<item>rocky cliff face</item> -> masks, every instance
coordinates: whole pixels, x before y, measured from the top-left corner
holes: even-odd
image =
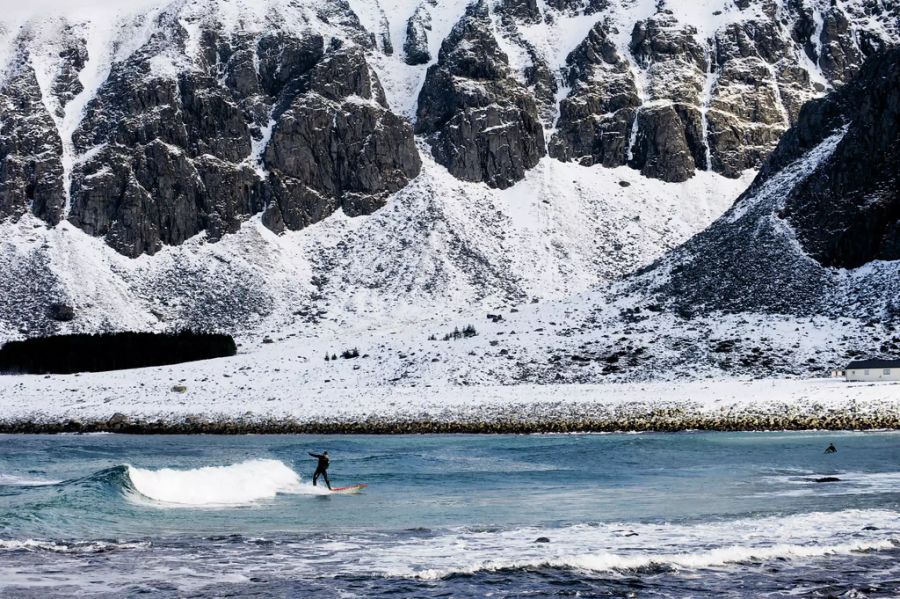
[[[327,47],[322,35],[265,34],[259,37],[225,35],[214,29],[202,29],[196,61],[171,74],[156,67],[174,47],[177,56],[187,55],[188,32],[173,19],[127,60],[117,64],[85,111],[85,116],[73,138],[76,151],[90,157],[77,165],[72,176],[70,221],[90,234],[105,236],[112,246],[129,256],[155,252],[164,244],[178,244],[204,230],[212,240],[234,231],[246,217],[264,211],[264,221],[275,230],[304,228],[341,208],[350,215],[369,214],[417,173],[420,165],[409,124],[389,111],[377,75],[368,67],[362,47],[335,42]]]
[[[587,37],[567,58],[567,84],[572,90],[560,103],[558,128],[550,143],[550,155],[564,161],[574,160],[585,166],[599,164],[608,167],[622,166],[628,162],[632,131],[640,100],[634,76],[626,60],[621,56],[603,24],[599,23],[592,28]]]
[[[409,65],[413,66],[426,64],[431,61],[428,36],[432,29],[429,9],[437,5],[437,0],[426,0],[418,6],[412,16],[410,16],[407,22],[404,46],[405,62]]]
[[[782,140],[762,176],[766,176],[820,143],[827,134],[846,127],[846,132],[830,157],[819,166],[814,174],[799,184],[789,196],[779,216],[790,223],[805,251],[823,265],[844,268],[856,268],[874,260],[900,261],[900,51],[895,49],[873,57],[851,83],[825,98],[808,103],[801,112],[798,123]]]
[[[839,86],[853,75],[868,54],[896,41],[896,29],[867,30],[862,23],[867,19],[896,20],[899,9],[870,4],[822,9],[813,3],[793,2],[782,6],[770,1],[752,2],[739,2],[733,21],[724,20],[720,26],[685,21],[676,14],[674,3],[660,2],[654,15],[634,23],[626,36],[627,21],[611,19],[598,21],[587,37],[567,58],[568,97],[561,102],[556,132],[550,144],[550,154],[562,160],[576,160],[583,164],[630,165],[648,176],[674,182],[683,181],[699,170],[711,169],[731,178],[746,169],[758,168],[787,128],[795,122],[801,106],[830,86]],[[702,33],[696,25],[706,25]]]
[[[686,312],[721,310],[729,312],[759,311],[809,315],[817,314],[890,320],[900,315],[900,244],[900,191],[900,49],[875,54],[862,68],[853,81],[824,98],[807,103],[750,188],[719,221],[637,279],[639,285],[649,283],[660,298]]]
[[[263,157],[265,167],[269,169],[275,200],[264,218],[265,222],[274,223],[273,230],[281,230],[281,223],[292,229],[299,229],[320,220],[340,207],[350,216],[370,214],[383,205],[389,195],[405,186],[407,182],[418,174],[421,165],[409,123],[390,112],[377,78],[367,65],[362,51],[356,48],[351,50],[337,49],[318,62],[305,77],[304,92],[294,99],[287,110],[279,115]]]
[[[91,235],[102,236],[116,249],[129,257],[158,251],[163,245],[176,245],[203,231],[211,241],[236,230],[247,217],[263,212],[263,219],[274,231],[303,228],[341,209],[349,215],[370,214],[419,173],[420,163],[410,124],[390,111],[377,75],[367,64],[365,52],[370,40],[346,6],[331,7],[347,28],[343,38],[326,39],[314,30],[239,32],[177,6],[156,16],[148,39],[112,67],[85,107],[70,138],[71,151],[67,157],[58,124],[46,108],[46,98],[25,55],[17,59],[18,70],[6,78],[2,93],[10,98],[0,145],[3,169],[0,214],[14,216],[30,209],[52,225],[64,218]],[[66,103],[83,91],[75,74],[87,59],[82,47],[61,51],[52,90],[61,122]]]
[[[65,193],[62,160],[62,141],[56,131],[52,117],[42,99],[42,93],[34,73],[28,63],[28,53],[23,51],[13,57],[13,63],[7,67],[6,80],[0,86],[0,105],[3,109],[0,125],[0,217],[16,217],[30,211],[50,224],[59,223],[65,203]]]
[[[484,182],[493,187],[506,188],[524,177],[525,171],[535,166],[546,153],[543,130],[534,99],[525,87],[512,77],[508,56],[501,50],[493,33],[487,2],[481,1],[472,5],[442,44],[437,64],[430,67],[418,99],[416,133],[426,136],[435,159],[457,177],[467,181]]]
[[[148,255],[201,234],[215,242],[256,215],[274,232],[302,229],[338,211],[357,217],[377,210],[421,172],[420,148],[457,179],[503,190],[519,183],[546,157],[591,168],[632,167],[648,178],[681,183],[703,170],[734,177],[763,163],[807,101],[850,82],[867,56],[898,43],[900,7],[874,0],[719,1],[700,7],[680,2],[484,0],[426,0],[409,4],[409,14],[395,14],[380,2],[284,0],[235,6],[217,0],[159,1],[132,13],[81,17],[79,11],[0,25],[0,219],[32,214],[52,226],[64,220],[129,256]]]

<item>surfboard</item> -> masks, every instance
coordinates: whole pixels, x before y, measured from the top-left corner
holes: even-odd
[[[347,486],[349,487],[335,488],[331,489],[332,493],[345,494],[356,494],[361,492],[368,487],[368,484],[356,484],[358,485]]]

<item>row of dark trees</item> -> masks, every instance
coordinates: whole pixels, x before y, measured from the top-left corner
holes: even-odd
[[[134,332],[50,336],[6,343],[0,350],[0,373],[43,374],[68,374],[80,372],[95,372],[167,365],[199,360],[231,356],[236,355],[237,347],[233,338],[228,334],[205,333],[184,331],[176,333],[156,333]]]

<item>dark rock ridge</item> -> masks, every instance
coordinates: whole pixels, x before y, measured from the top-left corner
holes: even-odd
[[[537,106],[540,117],[545,127],[552,127],[557,116],[556,95],[558,88],[557,76],[541,52],[522,34],[519,25],[523,22],[532,24],[540,22],[540,14],[536,4],[530,0],[509,0],[498,5],[495,9],[499,16],[499,28],[503,37],[510,43],[522,48],[529,63],[523,68],[522,81],[533,97]]]
[[[89,234],[103,237],[118,251],[131,257],[158,251],[163,245],[180,243],[203,231],[211,241],[238,229],[247,217],[264,211],[263,222],[275,230],[303,228],[342,208],[349,215],[369,214],[419,173],[420,163],[410,124],[390,111],[377,76],[367,63],[364,50],[370,39],[355,19],[345,19],[351,41],[325,43],[324,37],[313,32],[298,36],[274,30],[263,35],[227,34],[206,21],[199,27],[199,41],[189,50],[189,36],[176,9],[158,17],[149,40],[127,58],[116,63],[88,106],[72,138],[74,156],[67,213],[63,142],[53,118],[62,119],[62,107],[82,89],[77,75],[88,59],[83,41],[62,51],[51,91],[60,114],[51,115],[24,50],[0,90],[5,109],[0,132],[0,216],[18,216],[29,210],[52,225],[65,218]],[[344,11],[330,17],[340,23]]]
[[[536,0],[502,0],[499,6],[503,13],[510,16],[525,22],[536,23],[541,21],[542,16]]]
[[[274,199],[263,219],[277,230],[283,225],[291,229],[299,229],[320,220],[340,207],[350,216],[369,214],[383,205],[390,194],[404,187],[409,180],[417,175],[421,165],[409,124],[389,111],[383,91],[374,73],[369,70],[361,49],[335,51],[321,60],[307,75],[306,88],[279,117],[264,155],[264,164],[269,167]]]
[[[424,0],[417,8],[407,22],[406,35],[404,46],[405,62],[410,65],[416,65],[427,64],[432,58],[429,47],[428,33],[432,30],[430,7],[437,5],[437,0]]]
[[[0,217],[19,217],[29,211],[51,224],[59,223],[65,204],[64,173],[62,161],[62,142],[51,115],[43,102],[41,91],[34,73],[29,64],[27,52],[21,49],[0,84],[0,191]]]
[[[761,165],[788,127],[796,122],[802,104],[826,90],[811,70],[818,70],[830,85],[839,87],[851,78],[867,56],[896,42],[900,8],[864,2],[854,5],[832,6],[822,13],[800,0],[789,2],[781,8],[769,0],[743,0],[735,5],[747,15],[715,32],[711,39],[701,39],[693,25],[679,22],[663,1],[654,16],[633,25],[626,55],[610,41],[617,28],[610,20],[600,20],[567,59],[566,76],[571,91],[560,105],[556,131],[550,143],[550,154],[560,160],[609,166],[628,165],[651,177],[673,182],[683,181],[699,170],[711,170],[732,177]],[[868,30],[867,19],[886,25]],[[514,3],[525,20],[530,18],[520,3]]]
[[[547,5],[561,12],[571,14],[592,14],[601,13],[610,7],[610,0],[546,0]]]
[[[508,57],[501,50],[493,34],[487,4],[480,2],[468,7],[466,14],[454,27],[442,44],[437,64],[430,67],[418,100],[416,133],[425,135],[437,162],[447,167],[451,174],[463,180],[487,183],[490,187],[507,188],[524,177],[526,170],[534,166],[546,152],[542,126],[535,101],[527,88],[515,79],[510,72]]]
[[[409,124],[389,112],[381,86],[358,46],[334,44],[326,48],[322,37],[313,33],[301,38],[279,33],[256,38],[220,36],[214,29],[203,30],[200,54],[192,68],[182,68],[176,77],[156,73],[151,63],[173,46],[184,56],[185,33],[177,22],[165,23],[151,40],[125,62],[118,63],[89,107],[74,140],[79,153],[91,155],[73,174],[71,222],[93,235],[102,235],[119,251],[130,256],[155,252],[164,244],[177,244],[204,230],[212,240],[238,229],[243,218],[265,210],[264,222],[274,230],[303,228],[342,208],[350,215],[369,214],[418,173],[420,163]]]
[[[705,74],[709,70],[708,56],[696,39],[697,30],[692,26],[678,23],[671,15],[662,12],[656,16],[636,24],[632,32],[629,50],[634,59],[646,72],[646,88],[643,93],[649,101],[639,108],[631,143],[629,164],[647,176],[671,182],[681,182],[691,177],[697,168],[706,169],[703,134],[702,117],[700,108]]]
[[[868,61],[857,79],[836,93],[805,105],[798,123],[784,138],[766,169],[766,175],[821,142],[823,137],[849,123],[846,133],[831,156],[810,176],[794,188],[779,216],[791,224],[805,251],[825,266],[855,268],[874,260],[900,260],[900,48],[886,52]]]
[[[641,103],[633,74],[627,62],[621,57],[612,41],[608,37],[604,23],[598,23],[591,30],[588,36],[567,58],[567,82],[572,91],[560,102],[558,128],[549,145],[549,155],[564,161],[574,160],[585,166],[600,164],[609,168],[627,164],[631,133],[638,107]]]
[[[826,314],[891,320],[900,317],[900,179],[900,48],[881,52],[868,60],[853,82],[803,108],[794,127],[786,134],[749,189],[738,200],[733,208],[711,227],[631,281],[638,288],[645,286],[686,316],[696,311],[756,311],[798,314]],[[868,269],[846,270],[865,265]]]
[[[771,20],[731,25],[716,34],[712,70],[715,81],[709,100],[706,131],[712,169],[729,176],[736,176],[745,169],[758,168],[773,149],[781,135],[795,119],[801,105],[818,92],[812,86],[809,73],[803,68],[793,64],[790,45],[785,41],[776,25]]]

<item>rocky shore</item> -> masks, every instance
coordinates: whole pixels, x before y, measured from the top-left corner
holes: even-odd
[[[189,415],[175,419],[149,418],[117,413],[108,418],[96,418],[63,420],[38,416],[33,418],[0,420],[0,433],[96,433],[153,434],[403,434],[514,434],[711,431],[834,430],[871,430],[900,429],[900,405],[875,409],[853,403],[844,408],[833,408],[810,412],[787,404],[776,410],[725,410],[708,413],[698,409],[678,407],[621,406],[611,409],[582,405],[513,405],[481,415],[470,411],[447,413],[436,416],[372,416],[356,420],[338,418],[307,420],[294,417],[259,417],[250,414],[238,417]]]
[[[172,385],[172,367],[65,376],[0,376],[0,433],[253,434],[417,434],[446,433],[523,434],[538,433],[686,431],[843,430],[900,429],[900,383],[851,383],[838,379],[731,379],[645,382],[641,383],[399,386],[391,385],[329,386],[290,386],[274,376],[212,376],[210,368],[222,362],[216,360],[180,366],[185,382]]]

